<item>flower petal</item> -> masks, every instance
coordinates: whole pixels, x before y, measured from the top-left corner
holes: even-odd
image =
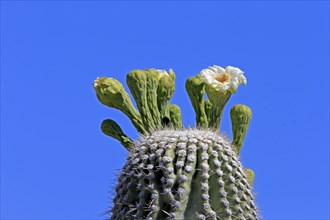
[[[247,80],[245,76],[244,75],[240,75],[240,79],[242,84],[246,85],[247,84]]]
[[[213,67],[217,69],[217,73],[224,73],[225,71],[226,70],[221,67],[216,65],[213,65]]]
[[[205,83],[210,84],[214,83],[216,80],[214,79],[214,75],[215,75],[211,70],[205,69],[201,71],[200,74],[199,74],[202,79]]]
[[[240,74],[243,74],[243,71],[242,71],[238,68],[230,66],[227,66],[225,69],[227,73],[233,76],[236,76]]]
[[[216,65],[214,65],[207,68],[208,69],[209,69],[216,74],[224,73],[225,71],[226,70],[221,67]]]
[[[235,92],[237,90],[238,86],[238,84],[236,83],[231,83],[231,87],[230,85],[231,90]]]
[[[211,72],[217,73],[217,68],[213,66],[211,66],[206,69],[213,71]]]

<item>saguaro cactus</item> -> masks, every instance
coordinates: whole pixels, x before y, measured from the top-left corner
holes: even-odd
[[[198,220],[209,219],[240,220],[249,219],[253,220],[258,218],[257,209],[251,187],[254,176],[253,170],[244,168],[239,160],[239,153],[245,137],[252,114],[251,110],[245,105],[236,105],[231,110],[231,115],[233,134],[233,141],[229,140],[219,132],[220,121],[224,107],[230,97],[237,89],[240,84],[246,84],[246,80],[241,70],[234,67],[228,67],[224,69],[218,66],[212,66],[203,70],[196,76],[187,79],[186,88],[196,114],[196,128],[183,128],[181,118],[181,111],[178,106],[170,103],[170,99],[173,95],[175,75],[173,71],[151,69],[145,70],[135,70],[127,74],[127,84],[137,104],[138,110],[134,106],[123,86],[116,80],[112,78],[99,78],[95,80],[94,85],[97,96],[101,103],[118,109],[125,113],[131,120],[133,124],[141,134],[140,138],[134,142],[125,134],[117,123],[110,119],[104,120],[101,127],[105,134],[119,140],[124,147],[129,151],[129,155],[119,177],[112,209],[109,211],[111,219],[145,219],[152,220],[175,219]],[[209,100],[203,100],[205,91]]]

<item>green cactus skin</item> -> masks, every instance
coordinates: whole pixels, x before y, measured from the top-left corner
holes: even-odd
[[[204,100],[204,107],[208,122],[209,121],[211,120],[211,113],[212,105],[210,101],[208,100]]]
[[[241,164],[231,146],[230,142],[219,134],[209,130],[187,129],[183,130],[175,129],[163,129],[141,137],[130,154],[119,178],[119,182],[116,188],[116,195],[111,219],[115,220],[124,219],[145,219],[152,220],[175,219],[226,219],[239,220],[248,219],[252,220],[257,219],[257,209],[254,203],[250,184]]]

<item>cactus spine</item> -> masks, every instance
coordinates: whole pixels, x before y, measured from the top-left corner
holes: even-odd
[[[100,102],[110,107],[116,108],[124,112],[131,120],[141,135],[135,143],[125,134],[117,123],[110,119],[104,120],[101,126],[103,133],[118,140],[129,151],[129,155],[120,175],[118,181],[110,219],[143,219],[152,220],[175,219],[199,220],[208,219],[241,219],[259,219],[251,187],[254,176],[253,170],[243,168],[238,155],[243,143],[251,116],[251,111],[247,106],[237,105],[232,108],[231,115],[234,141],[231,142],[218,132],[223,108],[230,97],[237,89],[238,84],[231,84],[230,76],[236,83],[245,78],[233,78],[239,75],[236,68],[223,71],[222,67],[213,66],[214,77],[218,82],[211,81],[202,74],[189,78],[186,82],[186,88],[196,114],[197,128],[182,128],[181,113],[179,106],[169,103],[175,88],[174,81],[175,75],[173,71],[158,70],[154,69],[132,71],[127,76],[127,84],[137,104],[138,110],[133,106],[128,95],[121,84],[113,78],[102,78],[95,80],[94,87]],[[228,87],[224,91],[217,89],[215,82]],[[220,78],[230,79],[226,82],[217,79]],[[204,100],[205,91],[208,96],[209,100]],[[233,75],[230,71],[237,71]]]

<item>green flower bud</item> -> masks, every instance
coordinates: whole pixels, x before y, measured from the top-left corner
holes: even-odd
[[[93,86],[96,92],[96,95],[99,101],[103,104],[110,107],[115,108],[121,111],[129,117],[133,123],[140,133],[146,133],[142,123],[141,117],[138,111],[134,107],[128,94],[125,90],[122,84],[117,80],[113,78],[97,78],[94,82]]]
[[[246,168],[243,169],[245,173],[247,176],[247,180],[250,186],[252,186],[253,183],[255,178],[255,175],[253,170]]]
[[[133,96],[141,115],[142,120],[143,124],[147,131],[151,131],[150,130],[155,128],[156,126],[148,105],[148,95],[152,93],[151,89],[148,89],[148,86],[154,86],[152,82],[154,80],[149,80],[153,78],[154,77],[148,77],[149,74],[148,71],[142,70],[134,70],[127,74],[126,78],[126,82]],[[153,89],[156,90],[156,88]]]
[[[195,111],[196,117],[196,122],[198,126],[204,127],[208,127],[208,120],[207,116],[205,112],[204,100],[205,88],[204,90],[205,85],[200,77],[196,76],[195,77],[191,77],[186,80],[185,86],[193,107]]]
[[[236,149],[234,150],[238,153],[239,153],[242,147],[248,128],[250,121],[252,117],[252,112],[250,108],[248,106],[239,104],[234,106],[233,106],[230,112],[231,120],[232,124],[233,140],[233,145],[234,145]]]
[[[103,121],[101,125],[101,129],[103,132],[105,134],[116,139],[121,142],[122,145],[129,151],[131,151],[132,150],[134,146],[134,142],[128,137],[124,133],[118,124],[114,121],[110,119],[107,119]]]
[[[171,122],[170,124],[177,128],[182,128],[182,117],[180,107],[174,104],[170,104],[169,108],[170,118],[170,122]]]
[[[157,90],[157,98],[158,108],[160,112],[161,118],[161,120],[164,126],[170,122],[170,117],[169,110],[170,100],[172,97],[174,93],[175,87],[175,75],[172,69],[170,69],[168,73],[166,70],[158,70],[159,74],[160,72],[159,78],[159,82]]]
[[[153,121],[155,128],[158,128],[162,126],[160,113],[158,109],[157,98],[157,90],[159,82],[160,73],[155,69],[147,69],[145,72],[147,79],[147,95],[146,93],[147,102],[151,117]]]

